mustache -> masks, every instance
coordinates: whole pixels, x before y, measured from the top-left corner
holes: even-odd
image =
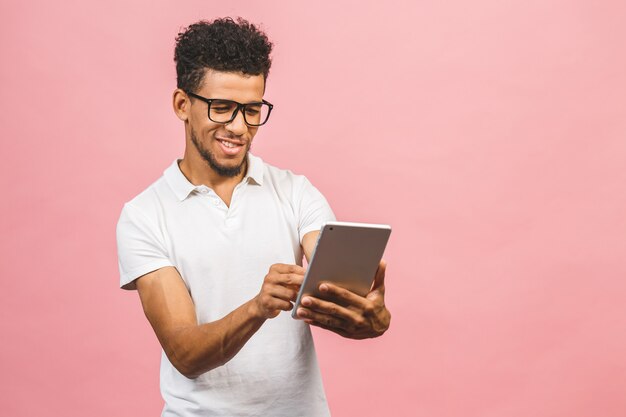
[[[218,132],[213,136],[218,139],[231,140],[236,142],[249,143],[249,140],[245,138],[242,136],[235,135],[230,132],[226,131],[227,132]]]

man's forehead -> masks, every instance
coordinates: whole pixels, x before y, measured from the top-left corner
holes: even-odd
[[[201,95],[211,98],[221,98],[230,99],[243,102],[261,100],[265,89],[265,81],[262,74],[256,75],[244,74],[240,72],[224,72],[211,69],[207,69],[205,73],[201,87],[199,91]]]

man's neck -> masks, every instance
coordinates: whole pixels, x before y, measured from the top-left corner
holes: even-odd
[[[205,160],[200,157],[196,157],[186,154],[183,159],[179,161],[179,166],[184,176],[194,185],[205,185],[215,191],[228,206],[234,189],[239,184],[245,176],[247,172],[249,164],[249,156],[246,156],[246,162],[240,173],[236,176],[232,177],[227,177],[219,174],[210,167]]]

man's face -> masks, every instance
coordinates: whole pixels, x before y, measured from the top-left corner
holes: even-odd
[[[258,128],[249,126],[245,123],[242,112],[240,110],[234,120],[227,124],[214,123],[208,117],[208,104],[200,100],[194,99],[190,111],[189,121],[191,132],[190,137],[192,144],[201,156],[208,164],[212,170],[221,176],[232,177],[239,175],[245,166],[247,153]],[[195,93],[201,96],[211,99],[224,99],[236,101],[240,103],[258,102],[262,101],[264,90],[264,80],[263,75],[249,76],[238,73],[230,73],[207,70],[201,89]]]

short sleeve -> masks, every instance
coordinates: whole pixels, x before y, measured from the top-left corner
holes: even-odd
[[[135,280],[145,274],[167,266],[173,266],[158,228],[155,222],[150,219],[133,206],[127,203],[124,207],[117,225],[117,238],[118,258],[120,274],[120,287],[124,289],[136,289]]]
[[[324,223],[335,220],[335,216],[330,206],[324,196],[303,176],[302,186],[299,191],[297,198],[298,227],[299,239],[301,243],[303,238],[310,231],[320,230]]]

